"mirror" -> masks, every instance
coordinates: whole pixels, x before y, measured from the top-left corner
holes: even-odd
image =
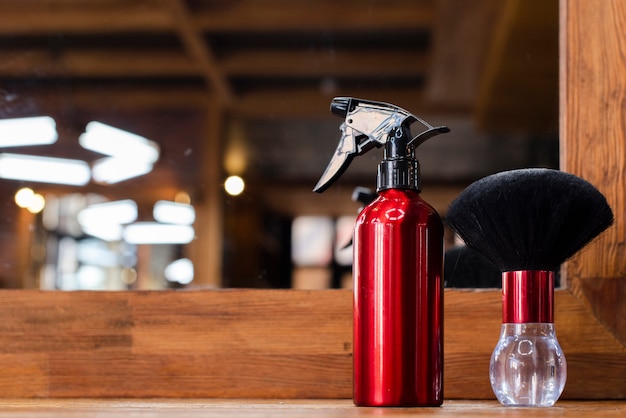
[[[234,287],[349,288],[349,263],[342,249],[349,240],[351,222],[360,207],[350,197],[355,186],[373,187],[380,153],[372,152],[357,159],[339,182],[321,196],[311,191],[338,143],[340,121],[327,110],[332,97],[346,95],[394,103],[434,124],[447,124],[453,131],[419,147],[425,198],[444,216],[448,204],[469,182],[493,172],[524,166],[558,167],[558,3],[485,0],[466,5],[451,0],[348,2],[323,1],[308,6],[273,0],[261,8],[249,1],[100,2],[88,5],[78,1],[7,2],[0,5],[0,50],[5,58],[0,66],[0,120],[45,116],[54,120],[54,142],[1,146],[0,156],[31,155],[75,160],[86,165],[91,180],[75,186],[30,179],[0,178],[0,192],[3,196],[0,286],[5,288],[80,289],[118,290]],[[94,150],[81,141],[96,123],[144,138],[159,151],[155,161],[140,156],[128,146],[121,151]],[[193,237],[152,244],[123,236],[131,225],[153,223],[193,230]],[[134,167],[142,174],[115,182],[96,177],[97,168],[110,156],[123,163],[118,167]],[[129,217],[113,222],[96,210],[106,203],[132,201]],[[16,192],[25,188],[45,198],[45,207],[39,212],[14,204]],[[184,211],[193,208],[193,221],[182,221],[181,215],[159,222],[154,210],[164,203]],[[242,194],[229,196],[224,187],[229,176],[235,175],[246,181]],[[117,232],[115,238],[100,238],[85,222],[89,213],[106,234]],[[311,249],[320,242],[319,254],[294,254],[295,248]],[[447,234],[447,246],[456,245],[453,234]],[[104,143],[114,142],[109,130]],[[326,232],[311,238],[309,231]]]

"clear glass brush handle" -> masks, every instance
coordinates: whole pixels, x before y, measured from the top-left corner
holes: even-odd
[[[502,405],[521,406],[551,406],[558,400],[565,386],[567,370],[565,357],[557,340],[553,323],[502,323],[500,339],[492,354],[490,365],[490,380],[493,391]]]

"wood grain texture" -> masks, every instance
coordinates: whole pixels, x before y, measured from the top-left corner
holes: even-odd
[[[45,397],[139,398],[147,397],[170,398],[350,398],[352,387],[352,295],[350,291],[222,290],[216,291],[100,292],[57,293],[34,291],[0,291],[0,397],[36,398]],[[445,357],[444,392],[447,399],[494,399],[488,380],[489,357],[499,335],[501,314],[499,291],[475,291],[445,290]],[[626,351],[618,340],[589,314],[586,305],[568,291],[558,291],[556,299],[556,331],[568,361],[569,375],[564,397],[570,399],[626,398]]]
[[[626,212],[626,115],[623,108],[626,101],[626,40],[623,29],[626,24],[626,3],[610,1],[589,2],[582,0],[568,1],[562,0],[560,22],[561,53],[560,64],[560,140],[562,169],[586,179],[596,186],[606,197],[615,215],[615,224],[565,265],[562,277],[572,292],[585,303],[590,311],[621,345],[621,352],[625,350],[626,338],[626,227],[624,216]],[[626,376],[620,385],[626,387]]]
[[[95,416],[105,418],[111,417],[146,416],[156,418],[168,418],[174,416],[178,418],[198,417],[207,418],[217,417],[248,418],[275,417],[305,418],[331,418],[385,416],[392,416],[397,418],[418,416],[423,417],[435,416],[440,417],[457,416],[470,417],[545,417],[556,416],[570,418],[582,418],[599,416],[608,417],[622,417],[626,411],[626,401],[599,401],[593,402],[559,401],[553,408],[516,408],[500,406],[496,401],[445,401],[441,407],[431,408],[363,408],[355,407],[350,400],[312,400],[308,399],[288,400],[278,398],[265,400],[253,399],[226,400],[222,399],[167,399],[161,400],[147,399],[125,400],[117,399],[108,400],[98,399],[50,399],[33,401],[29,400],[0,400],[0,416],[23,417],[21,416],[50,418]]]
[[[626,226],[624,216],[626,209],[626,116],[624,109],[626,98],[626,41],[623,28],[626,24],[626,3],[619,1],[561,1],[561,53],[560,86],[561,128],[560,148],[562,169],[586,179],[604,193],[616,216],[615,225],[567,264],[567,280],[595,277],[626,277],[625,236]]]
[[[183,292],[88,292],[56,293],[0,290],[0,396],[16,398],[103,397],[302,398],[349,398],[351,394],[351,291],[242,290]],[[566,1],[561,2],[562,51],[561,118],[564,168],[589,179],[606,193],[617,215],[624,213],[624,115],[619,104],[625,99],[622,26],[626,21],[626,4],[615,2]],[[573,261],[566,270],[570,289],[557,291],[555,321],[558,337],[568,360],[568,379],[563,399],[626,399],[626,352],[623,319],[613,317],[624,313],[624,220],[619,216],[616,226]],[[498,336],[501,314],[499,291],[445,291],[445,398],[494,399],[487,378],[488,359]],[[554,413],[563,416],[563,410],[557,408],[523,411],[524,415]],[[492,415],[513,414],[523,410],[495,408]],[[620,405],[604,412],[622,417]],[[485,416],[485,411],[478,408],[474,416]],[[333,416],[345,416],[344,410]]]

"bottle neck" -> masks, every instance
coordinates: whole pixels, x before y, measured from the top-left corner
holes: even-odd
[[[378,167],[377,188],[378,192],[389,189],[408,189],[420,191],[419,170],[419,165],[417,160],[386,160],[380,163]]]
[[[388,189],[409,189],[420,191],[419,162],[415,159],[413,146],[409,145],[410,137],[410,131],[404,127],[399,127],[392,130],[385,145],[383,161],[378,165],[377,188],[378,192]]]
[[[502,323],[554,323],[554,283],[555,273],[551,271],[526,270],[502,272]]]
[[[506,338],[514,336],[520,337],[525,336],[556,338],[556,333],[554,323],[505,323],[501,325],[501,338]]]

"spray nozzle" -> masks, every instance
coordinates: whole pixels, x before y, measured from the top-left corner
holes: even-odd
[[[409,126],[416,121],[428,128],[413,138],[408,137],[405,141],[406,147],[416,147],[428,139],[438,134],[449,132],[446,126],[434,127],[423,120],[401,108],[391,104],[348,97],[333,98],[330,109],[332,113],[345,119],[340,128],[342,133],[338,146],[329,164],[314,189],[315,192],[323,192],[343,174],[355,156],[363,154],[374,147],[378,148],[386,144],[391,136],[399,132],[403,135],[407,135]]]

